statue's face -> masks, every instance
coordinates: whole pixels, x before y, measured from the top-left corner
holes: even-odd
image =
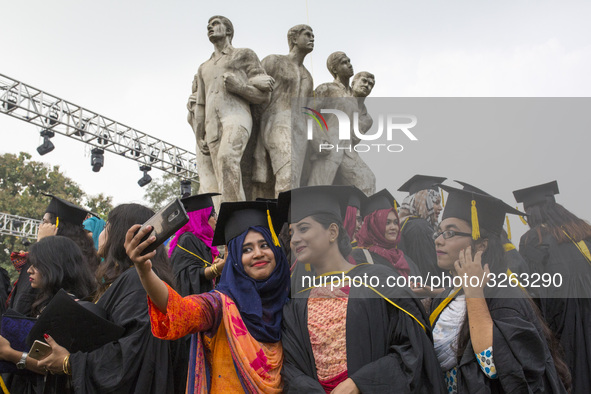
[[[371,78],[364,76],[355,79],[352,83],[352,89],[354,97],[367,97],[371,92],[373,88],[375,83],[373,78]]]
[[[304,50],[308,52],[311,52],[314,48],[314,35],[312,31],[307,29],[301,32],[296,40],[295,44],[299,49]]]
[[[216,40],[222,39],[228,34],[228,30],[226,26],[222,22],[219,18],[214,18],[207,24],[208,37],[211,42],[218,41]]]
[[[351,64],[350,60],[347,56],[343,56],[339,61],[334,70],[335,74],[339,77],[349,78],[353,76],[354,74],[353,67]]]

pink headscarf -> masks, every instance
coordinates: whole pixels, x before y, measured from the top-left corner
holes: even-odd
[[[189,222],[176,232],[169,245],[169,249],[168,256],[171,257],[176,247],[179,237],[186,232],[191,232],[206,244],[212,250],[212,258],[215,259],[219,254],[217,247],[212,246],[212,242],[214,234],[214,231],[209,224],[209,220],[213,207],[208,207],[196,211],[188,212]]]
[[[352,243],[355,232],[355,229],[357,225],[357,208],[353,206],[348,206],[346,212],[345,218],[343,222],[343,226],[347,232],[347,233]]]
[[[402,275],[407,278],[410,271],[409,265],[404,256],[404,253],[396,247],[400,241],[402,231],[398,231],[397,239],[394,242],[386,240],[385,236],[387,217],[390,212],[394,212],[398,220],[398,214],[394,208],[377,210],[365,217],[363,224],[357,235],[358,242],[358,246],[369,249],[369,251],[377,254],[389,261],[394,268]]]

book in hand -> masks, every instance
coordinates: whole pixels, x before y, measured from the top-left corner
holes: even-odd
[[[27,352],[30,347],[27,343],[27,336],[34,325],[37,319],[27,317],[12,309],[8,309],[2,316],[0,330],[0,334],[9,341],[13,349],[23,352]],[[16,364],[8,361],[0,360],[0,373],[30,374],[31,372],[27,370],[20,370],[16,368]]]
[[[43,341],[45,333],[49,334],[59,345],[65,348],[72,354],[79,351],[86,352],[94,350],[110,342],[118,340],[124,333],[124,328],[107,320],[105,310],[93,303],[82,301],[75,301],[73,297],[61,289],[45,308],[30,331],[27,339],[28,349],[36,340]]]

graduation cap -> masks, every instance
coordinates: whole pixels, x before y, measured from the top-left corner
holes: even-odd
[[[444,177],[440,177],[421,175],[416,175],[411,178],[398,189],[398,191],[407,192],[411,195],[416,193],[421,190],[430,189],[437,190],[439,185],[448,178]]]
[[[442,220],[452,217],[461,219],[471,223],[472,229],[472,237],[475,241],[480,238],[480,227],[498,235],[502,234],[504,220],[506,214],[524,215],[525,214],[513,208],[501,200],[490,195],[478,193],[473,191],[454,188],[446,185],[440,185],[441,188],[449,193],[447,203],[442,216]]]
[[[490,194],[470,184],[457,180],[453,180],[456,182],[462,185],[463,186],[463,190],[467,191],[471,191],[485,195],[490,195]],[[511,239],[511,228],[509,218],[507,214],[506,216],[507,232],[507,236],[510,241]],[[520,218],[526,225],[525,219],[520,214]]]
[[[221,204],[215,231],[212,243],[213,246],[221,245],[225,245],[231,240],[246,231],[249,227],[258,226],[267,227],[271,232],[275,245],[280,246],[279,242],[274,229],[274,226],[281,227],[277,219],[277,203],[261,201],[244,201],[242,202],[225,202]],[[275,217],[275,226],[272,222]]]
[[[474,192],[485,195],[490,195],[490,194],[470,184],[457,180],[453,180],[457,183],[463,186],[463,190],[468,191]]]
[[[205,193],[186,197],[180,200],[185,208],[186,212],[193,212],[202,209],[207,208],[215,206],[212,199],[213,196],[222,195],[219,193]]]
[[[397,203],[395,199],[390,192],[386,189],[382,189],[382,190],[367,198],[365,202],[361,208],[361,215],[364,217],[378,210],[386,209],[397,208]]]
[[[67,349],[71,354],[79,351],[88,352],[98,348],[110,342],[118,340],[125,331],[124,327],[115,324],[106,319],[106,312],[97,305],[89,302],[77,302],[61,288],[43,311],[30,331],[27,340],[30,347],[35,340],[43,341],[43,334],[47,332],[59,344]]]
[[[357,188],[353,188],[349,196],[347,206],[349,206],[354,207],[360,210],[362,206],[366,203],[367,199],[367,197],[362,191]]]
[[[67,201],[57,197],[51,194],[41,193],[47,196],[52,198],[50,203],[46,210],[46,212],[53,214],[56,218],[56,226],[59,226],[59,221],[63,221],[78,225],[82,225],[83,222],[86,218],[88,211]]]
[[[518,203],[523,203],[524,209],[536,204],[547,202],[556,202],[554,195],[559,194],[559,191],[557,181],[553,181],[548,183],[538,185],[514,191],[513,194]]]
[[[320,185],[299,188],[283,192],[279,194],[278,203],[278,209],[281,215],[281,219],[290,223],[295,223],[310,215],[326,213],[331,214],[342,221],[345,215],[350,196],[355,193],[355,187],[351,186]]]

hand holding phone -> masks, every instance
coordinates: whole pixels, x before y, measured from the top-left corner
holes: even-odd
[[[140,230],[152,225],[153,229],[142,241],[143,242],[152,236],[157,237],[155,241],[146,247],[141,254],[142,256],[154,251],[157,247],[165,242],[165,241],[190,220],[185,210],[183,205],[178,198],[177,198],[149,219],[141,226]]]
[[[42,360],[50,354],[52,353],[52,349],[51,346],[41,341],[37,340],[35,340],[28,354],[29,357],[38,361]]]

